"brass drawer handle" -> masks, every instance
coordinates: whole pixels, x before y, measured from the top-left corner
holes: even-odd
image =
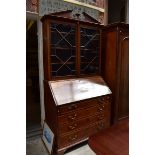
[[[74,121],[77,116],[77,114],[72,115],[68,116],[68,119],[73,121],[73,119]]]
[[[76,122],[74,125],[70,125],[68,128],[72,130],[76,128],[77,126]]]
[[[76,140],[78,136],[76,135],[72,136],[74,137],[70,136],[69,139],[71,141]]]
[[[100,107],[99,108],[98,110],[100,111],[103,111],[104,109]]]
[[[77,106],[78,105],[74,104],[70,106],[69,105],[68,110],[72,110],[77,108]]]

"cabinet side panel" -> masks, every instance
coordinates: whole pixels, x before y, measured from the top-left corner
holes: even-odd
[[[53,99],[52,94],[47,81],[44,81],[44,96],[45,112],[45,119],[48,125],[54,134],[54,144],[53,148],[55,149],[57,146],[57,132],[58,134],[57,130],[58,128],[57,123],[58,125],[57,120],[57,109]]]
[[[121,118],[125,117],[129,115],[129,37],[128,39],[127,35],[120,35],[120,40],[119,47],[121,56],[120,65],[120,75],[119,92],[118,97],[119,95],[118,113],[118,119]]]
[[[50,38],[49,25],[49,21],[47,20],[48,21],[44,21],[43,24],[43,58],[44,74],[44,79],[46,80],[50,80],[51,75],[50,74],[50,69],[51,71],[50,66],[50,46],[49,48],[50,44]]]
[[[102,63],[102,71],[101,69],[102,76],[103,78],[110,88],[112,92],[112,96],[111,113],[111,123],[115,122],[114,121],[115,113],[115,90],[117,71],[117,38],[117,30],[116,28],[114,29],[106,29],[103,31],[102,48],[103,48],[102,55],[102,59],[101,57]]]
[[[103,65],[104,63],[103,72],[103,77],[105,81],[108,85],[112,91],[113,94],[115,90],[115,84],[116,68],[116,52],[117,46],[116,41],[117,33],[114,31],[107,31],[109,32],[105,33],[105,50],[103,56],[103,62],[104,60]]]

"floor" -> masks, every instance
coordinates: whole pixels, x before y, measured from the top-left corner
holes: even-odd
[[[33,139],[35,138],[31,139],[28,139],[26,143],[26,155],[49,155],[40,137],[36,137],[38,138]],[[67,153],[64,154],[66,155],[96,155],[90,148],[88,145],[89,144],[85,144],[79,147],[74,149]]]

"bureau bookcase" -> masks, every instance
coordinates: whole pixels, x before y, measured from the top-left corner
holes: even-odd
[[[92,23],[60,17],[55,16],[51,15],[46,15],[42,18],[43,28],[43,49],[44,71],[44,93],[45,115],[45,120],[50,128],[54,135],[53,150],[53,154],[63,154],[69,148],[77,144],[87,140],[89,136],[101,130],[110,126],[111,104],[111,91],[103,79],[100,75],[101,69],[101,33],[102,35],[101,25],[97,23]]]

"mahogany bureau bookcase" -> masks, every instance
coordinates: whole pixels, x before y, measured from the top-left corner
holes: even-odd
[[[101,63],[102,41],[102,27],[99,23],[87,22],[51,15],[45,15],[41,20],[43,24],[43,50],[44,72],[44,93],[45,115],[45,120],[50,128],[54,135],[53,150],[53,154],[63,154],[65,150],[88,139],[89,136],[101,130],[110,126],[111,104],[111,91],[101,76]]]

